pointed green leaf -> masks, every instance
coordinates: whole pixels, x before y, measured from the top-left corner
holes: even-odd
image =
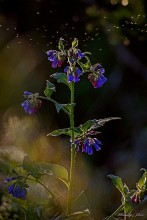
[[[123,187],[124,193],[126,196],[129,192],[129,189],[125,183]]]
[[[111,175],[111,174],[106,177],[109,177],[111,179],[115,187],[120,191],[123,196],[124,194],[124,189],[123,184],[121,178],[120,178],[117,176]]]
[[[60,111],[63,107],[63,105],[59,103],[55,103],[55,106],[58,113],[60,112]]]
[[[108,118],[100,119],[96,120],[96,122],[92,127],[92,129],[97,129],[97,128],[102,126],[107,122],[111,121],[112,120],[117,120],[122,118],[118,117],[110,117]]]
[[[67,78],[67,75],[64,73],[57,73],[53,74],[50,76],[56,79],[58,83],[62,83],[66,85],[70,88],[71,87],[69,82],[68,84]]]
[[[71,136],[71,133],[72,129],[70,128],[65,128],[63,129],[58,129],[48,134],[47,136],[51,135],[52,136],[67,135]],[[81,134],[82,134],[82,132],[80,128],[76,127],[74,129],[75,134],[75,138]]]
[[[50,97],[54,91],[56,91],[54,84],[47,80],[45,92],[44,90],[44,93],[46,97]]]
[[[88,130],[97,129],[97,128],[102,126],[107,122],[112,120],[121,119],[118,117],[108,117],[110,118],[98,119],[100,120],[95,119],[89,120],[82,125],[79,126],[83,131],[84,132]]]
[[[84,191],[82,191],[79,195],[72,203],[72,212],[83,211],[87,209],[88,211],[89,209],[89,205],[88,200]]]
[[[25,170],[36,179],[39,179],[42,175],[40,172],[40,167],[38,163],[33,161],[27,156],[25,156],[23,161],[23,165],[22,166],[24,170]]]
[[[58,129],[48,134],[47,136],[51,135],[52,136],[59,136],[63,134],[65,135],[69,135],[70,137],[71,133],[70,128],[65,128],[63,129]]]
[[[144,172],[142,176],[139,180],[137,184],[137,188],[139,188],[139,190],[140,190],[147,187],[147,172],[145,169]]]
[[[78,45],[78,40],[79,39],[75,38],[74,39],[72,42],[72,47],[77,47]]]
[[[63,43],[64,39],[62,38],[60,38],[59,41],[58,46],[59,50],[64,51],[64,44]]]
[[[124,210],[126,214],[131,213],[134,208],[134,204],[132,203],[131,198],[134,194],[135,192],[135,190],[130,190],[130,193],[129,191],[125,198],[124,209]]]
[[[39,164],[40,168],[40,172],[43,174],[47,174],[52,175],[59,179],[63,182],[68,186],[68,173],[65,167],[55,164],[46,163],[44,162],[40,162]]]
[[[84,133],[85,132],[88,130],[92,127],[92,125],[96,124],[96,121],[98,120],[94,119],[93,120],[89,120],[82,125],[80,125],[80,127]]]

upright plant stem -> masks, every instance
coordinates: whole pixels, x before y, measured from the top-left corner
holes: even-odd
[[[69,182],[68,195],[67,212],[69,215],[71,212],[71,208],[72,208],[71,206],[73,194],[73,185],[74,173],[75,165],[76,151],[74,141],[75,140],[74,133],[74,82],[72,82],[71,85],[71,98],[70,102],[72,107],[71,106],[70,119],[71,136],[71,153],[70,170],[70,177]]]

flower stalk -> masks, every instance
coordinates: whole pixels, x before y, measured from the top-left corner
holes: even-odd
[[[74,134],[74,105],[72,105],[70,117],[71,136],[71,155],[70,168],[70,172],[68,194],[67,211],[68,214],[72,213],[71,212],[72,204],[73,192],[73,188],[74,172],[75,166],[76,152],[76,148],[74,142],[75,139]],[[72,82],[71,85],[71,104],[74,103],[74,82]]]

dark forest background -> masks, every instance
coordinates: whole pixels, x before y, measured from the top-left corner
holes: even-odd
[[[90,156],[83,154],[79,154],[77,158],[77,175],[76,180],[80,187],[85,189],[92,209],[93,216],[98,220],[111,213],[119,206],[119,202],[120,196],[114,188],[111,182],[107,177],[108,173],[119,175],[128,186],[133,188],[141,174],[140,170],[142,167],[147,168],[147,47],[147,2],[144,0],[77,0],[73,1],[59,0],[0,0],[0,121],[0,145],[1,181],[10,172],[9,163],[13,167],[15,163],[19,163],[25,154],[29,154],[32,158],[39,161],[43,160],[64,165],[68,168],[69,164],[69,142],[65,137],[55,138],[46,137],[47,134],[54,129],[68,127],[69,123],[68,119],[64,113],[57,114],[54,106],[50,103],[44,102],[42,107],[36,115],[30,117],[26,115],[21,107],[21,102],[23,102],[23,91],[27,91],[43,93],[46,81],[52,73],[62,70],[51,69],[50,61],[47,60],[46,51],[52,49],[57,48],[58,41],[60,37],[64,38],[68,49],[75,36],[79,39],[79,48],[83,51],[88,51],[92,53],[91,58],[93,63],[100,62],[106,70],[107,83],[100,89],[93,89],[91,83],[87,80],[87,76],[83,76],[82,80],[76,85],[76,95],[75,122],[76,126],[90,119],[97,118],[116,117],[121,117],[121,120],[109,122],[101,128],[98,137],[103,143],[102,150]],[[68,102],[69,94],[64,85],[59,84],[56,94],[54,96],[59,102],[64,103]],[[79,178],[83,175],[82,180]]]

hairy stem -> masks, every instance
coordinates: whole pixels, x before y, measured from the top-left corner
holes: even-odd
[[[67,212],[69,215],[71,212],[71,210],[72,206],[71,206],[73,194],[73,185],[74,173],[75,165],[76,151],[74,141],[75,140],[74,133],[74,106],[73,104],[71,109],[70,116],[70,120],[71,136],[71,154],[70,171],[70,177],[69,182],[68,195]],[[74,82],[72,82],[71,87],[71,99],[70,101],[72,105],[74,102]]]

